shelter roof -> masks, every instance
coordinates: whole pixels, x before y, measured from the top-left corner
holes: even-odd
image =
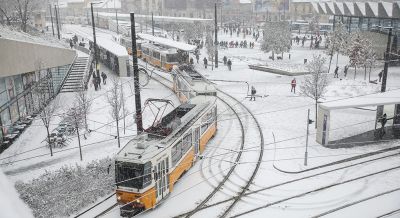
[[[321,103],[319,106],[324,109],[329,110],[342,109],[360,107],[374,106],[383,105],[400,104],[400,89],[394,89],[396,90],[392,90],[385,92],[372,94],[356,97],[348,98],[340,100],[332,101],[324,103]]]

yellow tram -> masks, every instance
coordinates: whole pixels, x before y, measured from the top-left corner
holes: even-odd
[[[191,168],[197,158],[205,149],[207,142],[216,134],[217,128],[217,108],[215,96],[196,96],[187,103],[181,105],[165,116],[157,127],[147,131],[133,139],[119,151],[116,157],[115,164],[116,175],[115,175],[117,187],[116,191],[117,201],[122,206],[120,210],[121,216],[132,216],[142,211],[153,208],[173,190],[175,184],[182,175]]]

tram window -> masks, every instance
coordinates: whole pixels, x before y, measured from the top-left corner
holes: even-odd
[[[208,127],[207,123],[206,123],[202,125],[201,128],[201,134],[205,133],[205,131],[206,131]]]
[[[139,164],[127,162],[116,162],[116,180],[117,186],[123,186],[127,187],[140,189],[143,188],[143,182],[144,166],[143,164]]]
[[[142,50],[144,54],[149,55],[149,49],[147,48],[143,48],[143,50]]]
[[[174,53],[176,54],[167,54],[166,56],[167,62],[170,62],[168,63],[173,62],[178,62],[179,58],[178,60],[178,54]]]
[[[167,156],[166,161],[166,167],[167,181],[167,185],[169,185],[170,181],[169,182],[169,177],[168,172],[169,174],[169,159]]]
[[[172,147],[171,158],[172,158],[172,166],[175,166],[178,161],[179,161],[182,156],[181,148],[182,144],[181,140],[180,142],[179,142]]]
[[[151,162],[147,162],[144,166],[143,184],[143,188],[151,184],[151,170],[152,166]]]
[[[183,154],[187,152],[191,146],[192,138],[192,134],[190,133],[186,135],[185,135],[183,139],[182,154],[183,152]]]
[[[156,51],[153,51],[153,52],[152,56],[157,59],[160,60],[160,53]]]

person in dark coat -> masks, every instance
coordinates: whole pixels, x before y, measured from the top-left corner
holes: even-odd
[[[94,73],[93,75],[92,82],[94,86],[96,92],[98,89],[97,79]]]
[[[230,59],[227,61],[227,65],[230,72],[232,68],[232,63]]]
[[[338,78],[338,72],[339,68],[337,65],[334,72],[334,78]]]
[[[347,75],[349,67],[347,64],[344,69],[344,77],[347,77]]]
[[[227,63],[227,57],[225,55],[223,58],[224,65],[228,64]]]
[[[196,55],[197,65],[199,62],[199,54],[197,52]]]
[[[380,71],[379,75],[378,73],[379,81],[380,83],[383,75],[383,71],[384,70]]]
[[[207,69],[208,61],[206,57],[205,56],[203,60],[205,69]]]
[[[253,101],[251,100],[255,101],[256,88],[255,90],[254,86],[252,86],[251,89],[251,94],[250,101]]]
[[[107,85],[106,84],[107,75],[103,72],[102,71],[101,76],[103,80],[103,85]]]
[[[381,123],[381,132],[380,139],[382,139],[386,132],[385,131],[385,126],[387,122],[388,118],[387,120],[387,116],[385,112],[382,116],[382,117],[379,118],[379,122]]]
[[[96,76],[97,86],[98,84],[98,89],[101,90],[101,77],[100,76]]]
[[[192,57],[190,57],[190,64],[193,65],[194,65],[194,61]]]

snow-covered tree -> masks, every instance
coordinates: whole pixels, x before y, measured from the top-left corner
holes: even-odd
[[[91,104],[92,103],[86,92],[86,91],[83,90],[78,92],[75,95],[75,102],[77,103],[77,107],[81,110],[80,114],[82,114],[82,118],[84,122],[84,127],[87,131],[88,130],[88,126],[87,117],[88,116],[90,112]]]
[[[116,123],[117,131],[118,147],[120,147],[120,143],[119,124],[119,120],[123,118],[125,115],[122,109],[124,104],[123,101],[124,101],[120,83],[118,79],[111,79],[112,83],[111,84],[111,88],[108,93],[106,97],[107,97],[107,101],[108,103],[111,107],[110,112],[110,114],[112,118]]]
[[[352,32],[350,39],[351,39],[347,49],[347,54],[349,57],[350,66],[354,67],[355,68],[354,79],[356,78],[357,68],[357,67],[364,66],[366,70],[367,64],[367,59],[371,57],[368,56],[372,55],[373,51],[371,51],[371,43],[367,38],[363,37],[361,33],[359,32],[354,32],[353,34]]]
[[[320,27],[319,21],[319,17],[320,16],[316,15],[314,16],[313,16],[309,22],[309,30],[311,33],[312,34],[316,32],[319,32],[319,25]]]
[[[205,30],[203,25],[200,23],[195,22],[197,23],[192,23],[183,25],[184,34],[183,36],[185,40],[185,41],[189,42],[190,40],[197,39],[202,39],[203,37],[204,30]]]
[[[330,69],[333,56],[336,52],[337,56],[336,65],[338,65],[338,60],[339,54],[345,54],[347,50],[347,43],[349,35],[345,28],[345,26],[340,22],[335,25],[335,30],[329,34],[327,41],[327,47],[326,54],[330,56],[330,60],[328,70],[328,74],[330,71]]]
[[[275,53],[282,53],[282,57],[284,52],[289,52],[291,47],[291,34],[290,30],[289,23],[285,21],[280,21],[282,22],[268,22],[266,23],[264,28],[265,28],[262,45],[261,46],[261,50],[265,52],[272,52],[272,58],[275,59],[274,57]]]
[[[326,59],[320,55],[316,56],[313,56],[313,58],[307,65],[307,69],[311,74],[304,76],[304,81],[300,87],[302,95],[309,97],[315,101],[315,120],[317,120],[317,108],[318,100],[322,98],[326,92],[327,87],[329,82],[325,69],[325,65]]]
[[[4,21],[2,23],[7,25],[11,25],[11,21],[12,21],[14,17],[13,16],[14,8],[15,4],[14,1],[6,0],[0,0],[0,18],[5,18],[5,23],[3,23]]]

